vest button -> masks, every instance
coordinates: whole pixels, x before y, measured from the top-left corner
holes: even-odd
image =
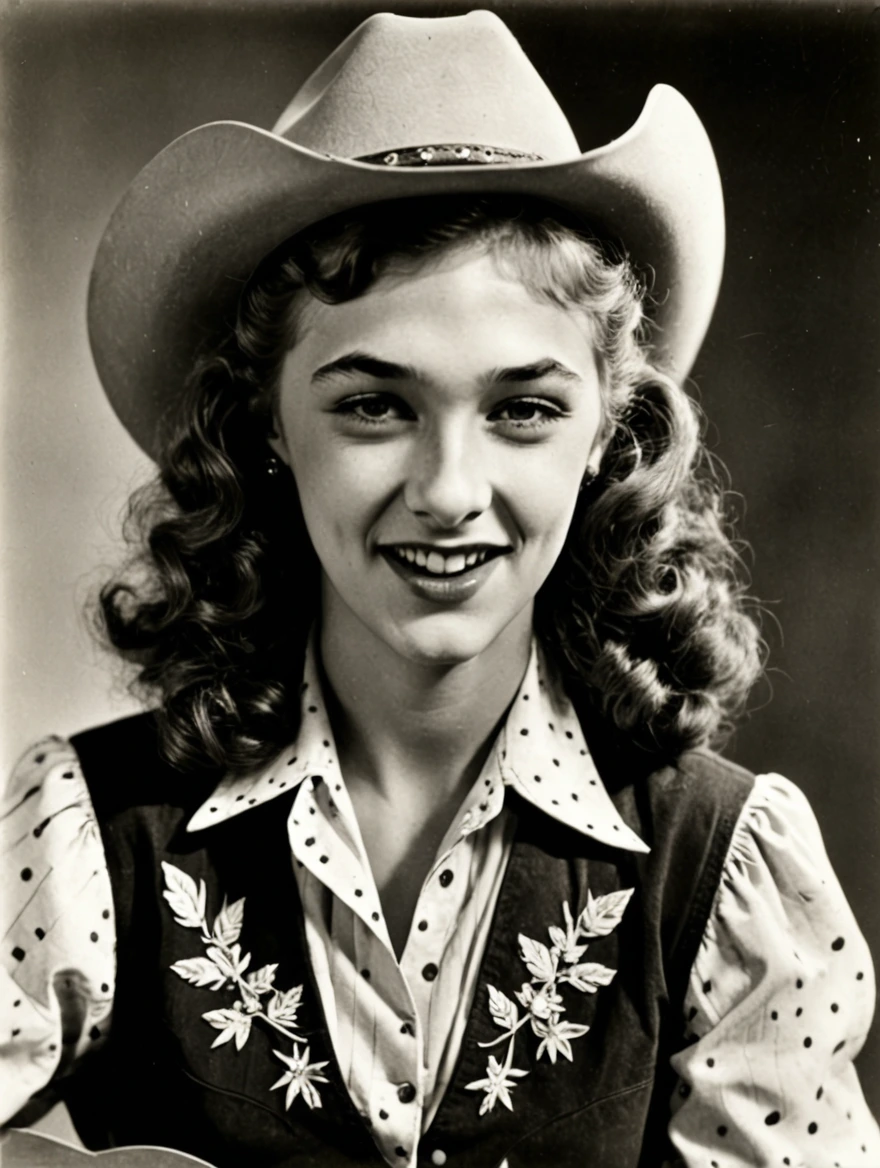
[[[434,980],[438,974],[438,966],[433,963],[428,963],[423,967],[422,974],[423,978],[429,982]]]
[[[431,1155],[431,1163],[434,1165],[441,1166],[446,1164],[447,1160],[447,1156],[445,1152],[438,1148],[433,1151]]]
[[[448,887],[454,879],[454,873],[449,869],[444,869],[439,876],[439,881],[442,887]]]
[[[400,1102],[406,1104],[412,1102],[416,1096],[416,1089],[412,1083],[407,1082],[401,1085],[398,1089],[398,1098]]]

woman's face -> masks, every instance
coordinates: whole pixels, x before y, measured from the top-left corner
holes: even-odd
[[[539,301],[520,282],[501,273],[490,255],[450,255],[407,275],[383,277],[358,299],[331,306],[301,292],[299,340],[283,361],[278,402],[279,437],[271,442],[295,475],[305,521],[323,569],[324,622],[339,620],[412,662],[452,665],[474,659],[503,635],[515,635],[531,624],[534,598],[562,549],[584,473],[598,463],[602,410],[599,379],[585,313]]]

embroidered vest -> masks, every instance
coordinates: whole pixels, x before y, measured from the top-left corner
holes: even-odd
[[[114,893],[118,938],[118,981],[109,1041],[66,1084],[65,1099],[83,1140],[89,1147],[147,1144],[178,1148],[221,1168],[329,1168],[384,1164],[339,1075],[310,963],[286,831],[292,796],[282,796],[198,834],[185,832],[187,820],[216,784],[187,779],[160,762],[152,716],[143,714],[74,737],[101,826]],[[682,1007],[688,976],[712,904],[733,829],[754,780],[744,771],[708,752],[693,752],[662,768],[589,738],[594,757],[622,818],[651,846],[650,856],[614,850],[565,828],[528,804],[514,801],[519,825],[490,932],[455,1074],[419,1149],[419,1164],[445,1163],[451,1168],[528,1168],[547,1163],[562,1168],[655,1168],[672,1155],[666,1134],[674,1082],[668,1058],[687,1042]],[[278,962],[278,986],[304,985],[295,1027],[309,1042],[310,1062],[327,1061],[320,1108],[310,1110],[299,1097],[286,1112],[283,1090],[269,1090],[285,1069],[272,1052],[280,1040],[264,1027],[255,1027],[240,1051],[232,1043],[211,1049],[212,1031],[200,1016],[227,1003],[216,991],[184,982],[170,966],[200,952],[195,931],[178,926],[163,896],[162,860],[206,883],[209,913],[217,913],[223,899],[247,898],[241,950],[253,954],[252,967]],[[589,943],[589,959],[618,971],[610,985],[566,998],[566,1020],[591,1028],[572,1044],[573,1062],[536,1060],[537,1041],[526,1029],[517,1038],[515,1066],[529,1073],[516,1081],[514,1112],[499,1105],[480,1117],[481,1095],[464,1087],[486,1076],[487,1051],[479,1046],[500,1036],[488,1010],[487,983],[511,996],[528,977],[519,958],[517,936],[545,939],[565,900],[576,916],[586,904],[588,888],[594,897],[624,889],[636,890],[616,930]]]

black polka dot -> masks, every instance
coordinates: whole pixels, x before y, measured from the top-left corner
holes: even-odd
[[[14,1028],[11,1033],[11,1037],[14,1038],[18,1036],[21,1032],[20,1028]]]
[[[314,807],[310,807],[309,809],[309,813],[313,815],[317,812],[316,811]]]
[[[845,1040],[841,1040],[833,1049],[834,1054],[838,1053],[840,1050],[844,1048],[845,1044]]]
[[[26,954],[24,950],[20,947],[15,947],[12,951],[12,955],[15,960],[21,961],[25,958]]]
[[[839,936],[833,941],[831,946],[832,950],[836,951],[840,951],[844,946],[845,942],[844,938]]]
[[[102,918],[106,920],[107,919],[109,919],[110,915],[110,910],[106,909],[102,911]]]
[[[100,988],[102,993],[109,993],[109,983],[102,983]]]
[[[305,842],[305,846],[310,846],[314,845],[315,841],[315,837],[308,837]]]
[[[559,767],[560,765],[559,760],[554,758],[552,761],[554,766]]]
[[[414,1029],[411,1023],[406,1022],[401,1025],[400,1032],[401,1034],[408,1035],[412,1036],[414,1033]]]
[[[439,876],[439,882],[442,887],[448,887],[452,882],[454,878],[454,873],[449,869],[444,869]]]
[[[520,732],[521,736],[528,736],[529,732],[527,728],[523,728]]]
[[[703,983],[702,987],[702,991],[707,994],[711,991],[712,985],[711,980],[708,980]]]
[[[32,869],[28,867],[24,867],[21,871],[20,875],[22,880],[26,882],[32,878],[33,874]]]
[[[371,913],[371,917],[374,922],[378,922],[380,919],[380,914],[375,911]]]
[[[268,784],[274,784],[275,780],[274,777],[270,777],[268,780]]]
[[[764,1121],[766,1125],[771,1126],[777,1124],[781,1118],[780,1112],[778,1110],[774,1110],[766,1116]]]
[[[613,824],[613,830],[615,831],[619,831],[620,829],[618,824]]]
[[[707,1066],[711,1068],[715,1066],[715,1062],[714,1058],[709,1057],[711,1058],[707,1058],[706,1062]]]
[[[540,783],[542,780],[540,775],[535,775],[534,777],[534,781],[538,783]]]
[[[798,978],[796,981],[796,986],[797,990],[802,988],[804,983],[802,979]]]
[[[317,706],[311,704],[308,708],[308,712],[317,712]]]
[[[427,930],[428,926],[427,920],[423,920],[418,923],[418,927],[419,931],[423,931]]]
[[[856,975],[856,980],[863,980],[864,976],[864,972],[858,972]]]
[[[726,1136],[728,1130],[725,1125],[720,1125],[717,1129],[717,1134],[721,1137]]]
[[[36,755],[34,759],[34,763],[38,764],[42,763],[45,759],[45,754],[41,753]]]
[[[383,1109],[378,1112],[380,1120],[387,1120],[389,1116],[387,1112]]]
[[[361,969],[361,975],[365,980],[369,980],[371,976],[371,971],[367,968]]]
[[[45,936],[45,932],[42,928],[38,927],[35,930],[35,935],[38,940],[43,940]]]
[[[53,1043],[49,1044],[48,1049],[51,1053],[57,1050],[57,1044]]]
[[[279,788],[283,788],[287,785],[286,781],[282,781],[279,785]]]
[[[787,1156],[783,1158],[783,1164],[786,1165],[790,1165],[791,1162],[789,1156],[788,1158]]]
[[[566,738],[571,739],[573,738],[573,733],[570,731],[566,730],[565,733]]]
[[[573,801],[578,801],[579,797],[578,793],[574,792],[573,791],[572,796]]]
[[[592,824],[588,823],[586,826],[587,830],[591,831],[595,829],[594,828]]]
[[[552,722],[548,722],[548,726],[551,731],[551,732],[555,732],[555,727],[553,723]]]
[[[802,1007],[798,1007],[795,1012],[796,1017],[800,1017],[801,1016],[803,1012],[803,1008]]]
[[[218,809],[216,806],[212,806],[208,808],[211,813],[216,813]]]
[[[243,801],[244,797],[244,795],[243,794],[239,794],[236,798],[235,800],[236,802],[241,801]]]
[[[817,1101],[821,1099],[824,1091],[824,1087],[820,1086],[817,1091],[816,1096]]]
[[[253,797],[247,800],[249,805],[253,805],[257,802],[256,798]]]
[[[327,863],[328,861],[328,856],[322,854],[319,858],[319,862],[322,863]]]
[[[432,981],[436,978],[439,971],[438,966],[434,963],[427,963],[422,970],[422,976],[427,981]]]
[[[523,701],[527,701],[529,700],[529,696],[528,694],[524,694],[522,698]]]
[[[771,1019],[775,1021],[778,1020],[778,1011],[774,1010],[771,1013]]]
[[[487,810],[488,806],[488,802],[482,802],[479,806],[479,810],[483,812]]]
[[[68,770],[62,774],[62,778],[67,779],[71,779],[75,777],[73,771]]]
[[[812,1039],[809,1035],[803,1039],[803,1044],[805,1048],[810,1048],[812,1045]]]
[[[815,1134],[818,1129],[817,1123],[811,1122],[808,1126],[807,1130],[810,1135]]]
[[[323,743],[322,743],[325,748],[329,748],[330,744],[328,740],[323,740]]]
[[[13,1002],[13,1007],[15,1008],[20,1007],[21,1003],[21,999],[18,999]]]
[[[559,805],[558,800],[554,799],[551,800],[552,805],[557,806]]]
[[[90,933],[90,939],[94,944],[99,940],[98,933],[94,931]]]
[[[839,1005],[836,1003],[832,1003],[830,1007],[831,1011],[835,1013],[839,1011]]]
[[[295,755],[294,757],[290,758],[287,763],[288,766],[295,764],[297,760],[296,756]]]

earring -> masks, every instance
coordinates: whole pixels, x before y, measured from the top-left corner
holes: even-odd
[[[279,459],[273,455],[267,457],[265,464],[265,472],[267,477],[271,478],[275,478],[281,473],[281,464]]]
[[[578,488],[578,493],[583,492],[585,488],[591,486],[599,478],[598,473],[588,468],[585,473]]]

